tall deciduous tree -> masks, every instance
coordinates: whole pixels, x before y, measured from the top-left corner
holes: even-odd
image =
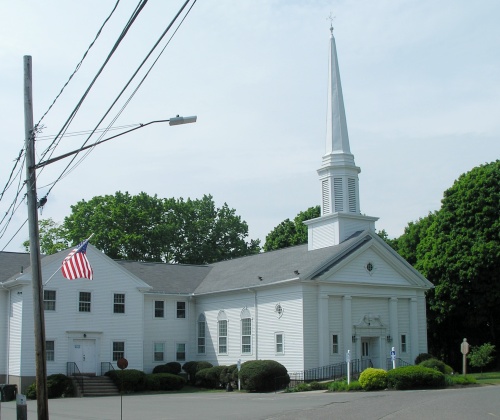
[[[245,241],[248,234],[248,226],[226,203],[220,208],[216,208],[211,195],[205,195],[201,200],[161,199],[156,196],[152,197],[143,192],[135,196],[125,193],[118,192],[113,196],[109,195],[93,197],[90,201],[81,201],[72,207],[72,214],[63,221],[67,237],[74,244],[94,233],[92,243],[111,258],[147,261],[161,261],[177,263],[204,264],[260,252],[258,240]]]
[[[64,228],[50,218],[39,220],[40,249],[41,253],[47,255],[53,254],[65,249],[70,246],[69,242],[65,238],[65,233]],[[27,253],[30,252],[30,246],[29,239],[22,243]]]
[[[456,347],[466,336],[470,342],[484,342],[491,341],[498,346],[500,337],[500,307],[498,303],[500,299],[500,160],[488,164],[482,165],[459,177],[451,188],[445,191],[440,210],[408,226],[403,236],[398,239],[398,251],[406,258],[434,284],[435,288],[428,292],[428,316],[431,352],[435,354],[450,355],[457,353]]]
[[[266,241],[264,245],[264,251],[270,251],[296,245],[307,243],[308,239],[307,227],[303,222],[320,216],[320,205],[308,208],[307,210],[301,212],[295,217],[293,223],[290,219],[286,219],[273,229],[266,237]]]

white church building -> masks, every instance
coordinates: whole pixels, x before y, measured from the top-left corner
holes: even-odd
[[[112,260],[90,244],[87,249],[87,256],[94,270],[94,279],[66,280],[58,270],[69,250],[42,258],[47,374],[68,373],[68,366],[75,366],[80,373],[100,375],[124,356],[129,362],[128,367],[150,373],[155,366],[172,361],[204,360],[216,365],[228,365],[255,359],[272,359],[281,363],[292,373],[344,362],[349,349],[352,360],[359,360],[370,366],[386,368],[391,349],[405,362],[412,363],[419,353],[427,352],[426,306],[425,293],[433,285],[387,245],[374,231],[377,218],[361,215],[358,179],[360,168],[356,166],[350,148],[333,31],[330,40],[328,122],[325,154],[318,170],[321,198],[321,216],[308,222],[308,244],[205,265],[186,265]],[[22,391],[35,380],[35,353],[32,288],[28,254],[0,252],[0,383],[17,384]],[[50,281],[46,281],[54,272],[58,272]]]

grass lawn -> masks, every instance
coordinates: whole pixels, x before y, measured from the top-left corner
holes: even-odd
[[[475,378],[478,384],[491,384],[500,385],[500,372],[487,372],[483,373],[477,373],[467,375]]]

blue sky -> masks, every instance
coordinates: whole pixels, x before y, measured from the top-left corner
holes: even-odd
[[[400,235],[407,223],[438,209],[443,193],[461,173],[500,157],[500,25],[500,2],[493,0],[466,1],[462,0],[361,0],[355,1],[199,0],[144,83],[113,125],[137,124],[179,115],[198,115],[198,123],[175,127],[164,125],[151,126],[101,145],[52,188],[41,217],[61,222],[79,200],[124,191],[169,197],[198,198],[211,193],[219,206],[226,202],[249,224],[249,238],[262,240],[279,223],[320,202],[320,185],[317,174],[324,151],[329,27],[328,17],[332,12],[352,154],[359,167],[361,212],[378,217],[377,230],[386,229],[392,238]],[[23,55],[33,56],[34,118],[37,122],[59,92],[114,5],[114,0],[61,1],[36,2],[19,0],[2,4],[0,16],[0,52],[1,126],[0,183],[3,188],[24,141],[23,89]],[[148,3],[84,103],[68,132],[92,129],[184,2],[176,1]],[[99,68],[137,2],[123,0],[83,64],[43,122],[43,136],[56,134]],[[44,195],[69,161],[49,165],[38,177],[39,197]],[[20,206],[0,241],[1,251],[27,217],[25,205]],[[62,140],[54,155],[78,148],[85,138],[69,137]],[[4,250],[19,251],[28,234],[24,227]],[[0,202],[2,218],[13,199],[11,189]],[[41,153],[50,142],[42,137],[36,144]]]

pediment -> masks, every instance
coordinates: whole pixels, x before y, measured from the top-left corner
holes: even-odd
[[[365,240],[361,246],[354,248],[352,252],[346,254],[343,258],[332,261],[330,265],[326,265],[318,275],[312,279],[323,282],[332,283],[374,285],[378,286],[382,285],[400,287],[406,287],[430,289],[433,285],[421,275],[393,250],[373,233],[371,240]]]

